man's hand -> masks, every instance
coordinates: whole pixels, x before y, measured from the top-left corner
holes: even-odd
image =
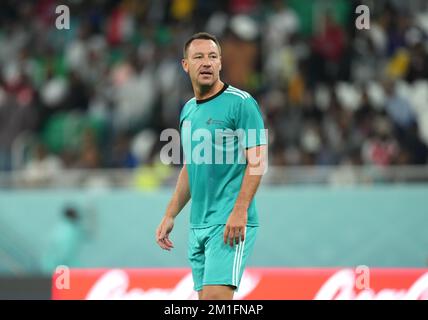
[[[161,248],[169,251],[174,247],[172,242],[170,241],[169,236],[169,235],[173,228],[174,224],[174,218],[165,215],[161,222],[156,231],[156,241]]]
[[[224,242],[226,245],[229,241],[231,247],[233,247],[234,243],[239,244],[240,241],[244,241],[245,237],[245,229],[247,221],[247,208],[239,208],[235,207],[229,217],[226,224],[224,234]]]

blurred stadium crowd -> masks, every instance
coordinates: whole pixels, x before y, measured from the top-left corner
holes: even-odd
[[[65,168],[133,168],[159,160],[159,151],[164,143],[159,141],[159,133],[166,128],[177,128],[181,107],[193,95],[187,75],[181,70],[182,47],[187,37],[198,31],[208,31],[218,36],[222,43],[223,80],[254,95],[259,102],[269,130],[270,165],[310,165],[371,164],[383,166],[427,163],[428,123],[428,7],[425,1],[277,0],[234,0],[224,1],[183,0],[61,1],[70,7],[70,30],[58,30],[55,26],[57,0],[24,1],[3,1],[0,11],[0,170],[25,169],[31,174],[56,173]],[[355,7],[362,3],[370,6],[370,30],[357,30],[355,26]]]

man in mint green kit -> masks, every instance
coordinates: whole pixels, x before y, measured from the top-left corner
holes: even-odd
[[[182,67],[189,75],[195,96],[186,103],[182,110],[180,118],[180,131],[185,161],[179,175],[175,191],[159,226],[156,231],[156,240],[160,247],[166,250],[174,248],[169,236],[173,228],[175,218],[190,199],[192,199],[190,220],[189,255],[195,289],[198,293],[200,299],[233,299],[234,291],[238,289],[247,260],[253,249],[259,224],[254,197],[262,176],[266,170],[266,137],[262,117],[257,102],[246,92],[220,81],[221,59],[221,50],[217,38],[207,33],[196,33],[184,45]]]

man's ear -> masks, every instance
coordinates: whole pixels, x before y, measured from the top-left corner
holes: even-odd
[[[222,60],[220,55],[220,60],[219,73],[222,69]]]
[[[181,62],[182,64],[183,69],[187,74],[188,72],[188,62],[186,58],[183,58]]]

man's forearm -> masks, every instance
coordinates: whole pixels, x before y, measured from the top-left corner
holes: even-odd
[[[258,188],[263,175],[266,171],[267,157],[266,158],[267,150],[265,145],[254,147],[248,150],[246,155],[247,159],[247,165],[243,179],[238,197],[235,203],[235,208],[247,210]]]
[[[190,191],[189,186],[187,169],[185,165],[184,165],[179,174],[177,181],[176,187],[173,195],[167,207],[165,215],[174,218],[178,215],[190,199]]]
[[[256,175],[250,174],[250,170],[251,170],[250,166],[247,166],[238,197],[235,203],[235,208],[239,209],[238,208],[247,210],[259,186],[260,182],[262,178],[262,175]]]

